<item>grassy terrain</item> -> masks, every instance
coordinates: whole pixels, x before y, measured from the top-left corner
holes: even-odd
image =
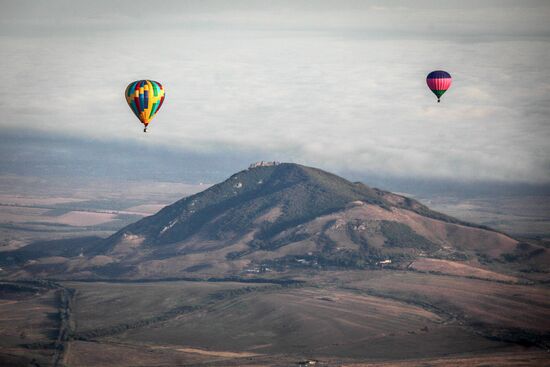
[[[108,180],[83,180],[54,177],[42,178],[5,175],[0,175],[0,251],[9,251],[33,242],[80,236],[96,236],[107,237],[115,231],[145,216],[155,213],[159,208],[185,196],[205,188],[207,186],[160,182],[135,182]]]
[[[156,326],[133,330],[120,335],[117,340],[142,344],[181,345],[194,348],[267,354],[287,354],[302,358],[313,356],[317,358],[337,357],[342,358],[383,358],[388,356],[389,350],[396,349],[391,356],[407,358],[422,355],[439,355],[447,353],[451,337],[455,340],[455,351],[478,351],[493,348],[499,344],[472,335],[458,327],[444,325],[440,317],[419,307],[377,297],[356,295],[344,291],[303,288],[287,291],[247,295],[215,304],[206,309],[184,315],[177,319]]]
[[[465,198],[450,196],[433,196],[431,197],[421,197],[420,200],[431,208],[461,219],[467,221],[483,224],[518,237],[537,237],[550,239],[550,196],[514,196],[480,197]]]
[[[471,356],[467,355],[458,357],[436,358],[423,359],[388,362],[349,364],[343,365],[346,367],[415,367],[419,366],[440,367],[452,366],[457,367],[515,367],[538,366],[548,366],[548,354],[544,351],[529,351],[518,349],[517,352],[496,353],[489,355]]]
[[[173,282],[127,283],[102,283],[68,282],[63,284],[67,287],[76,290],[74,312],[77,322],[77,328],[76,332],[80,337],[92,336],[94,331],[109,334],[109,329],[125,325],[130,325],[143,320],[150,320],[167,315],[177,316],[179,309],[183,312],[197,308],[214,300],[229,296],[234,292],[247,292],[267,287],[272,287],[272,285],[226,282],[198,282],[177,281]]]
[[[550,340],[550,290],[543,286],[507,284],[484,280],[395,271],[381,272],[375,279],[362,279],[357,275],[347,278],[346,288],[355,290],[361,294],[370,294],[423,306],[458,322],[487,337],[530,345],[548,347]]]
[[[76,290],[73,312],[76,324],[65,360],[76,366],[172,364],[209,365],[279,365],[291,365],[302,359],[314,358],[329,366],[362,361],[400,361],[429,359],[437,362],[465,356],[503,362],[511,356],[494,357],[514,348],[520,353],[536,352],[531,358],[534,366],[539,359],[537,343],[544,342],[550,327],[547,321],[550,308],[550,296],[546,288],[433,274],[395,271],[352,271],[348,272],[312,272],[299,287],[231,282],[190,282],[186,281],[137,283],[64,282],[64,286]],[[510,335],[521,336],[525,339],[510,340]],[[540,340],[532,339],[539,334]]]
[[[71,281],[62,283],[72,297],[64,306],[58,289],[39,289],[32,283],[9,283],[0,293],[3,321],[0,355],[7,365],[24,365],[12,358],[41,358],[44,366],[54,360],[55,342],[60,330],[65,330],[67,337],[60,352],[58,365],[79,366],[213,365],[226,366],[257,365],[292,365],[303,359],[318,359],[323,366],[364,363],[394,363],[386,365],[410,366],[416,363],[437,366],[456,361],[456,365],[513,365],[515,356],[523,356],[523,365],[539,365],[541,347],[547,348],[549,331],[550,291],[545,287],[408,271],[386,270],[370,271],[325,271],[295,272],[302,284],[283,284],[218,281],[83,282]],[[60,312],[64,308],[68,318],[64,327]],[[23,344],[31,344],[30,352],[25,354]]]
[[[421,258],[413,261],[408,267],[410,269],[422,272],[438,273],[464,277],[474,278],[499,281],[511,283],[521,282],[521,280],[515,277],[469,265],[461,262],[444,260],[429,258]]]
[[[32,285],[5,283],[0,283],[0,366],[23,366],[36,365],[47,366],[51,364],[55,354],[55,345],[59,329],[58,304],[58,290],[39,287]]]

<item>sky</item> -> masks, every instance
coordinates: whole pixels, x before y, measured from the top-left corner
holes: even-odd
[[[247,161],[276,160],[306,164],[332,171],[400,179],[550,184],[550,2],[546,1],[266,1],[59,1],[0,0],[0,68],[3,72],[0,93],[2,141],[0,173],[13,173],[13,167],[45,166],[77,159],[79,154],[102,159],[89,165],[98,169],[102,166],[133,167],[142,159],[171,162],[194,160],[194,168],[214,180],[209,170],[229,175]],[[129,82],[141,79],[158,80],[166,89],[165,103],[145,135],[122,95]],[[446,69],[453,77],[453,85],[438,104],[426,85],[425,76],[433,69]],[[29,168],[15,173],[37,174]]]

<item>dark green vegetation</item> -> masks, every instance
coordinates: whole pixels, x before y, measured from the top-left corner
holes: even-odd
[[[206,225],[205,232],[209,233],[212,239],[221,239],[229,233],[243,233],[251,228],[252,223],[268,209],[280,204],[284,213],[274,222],[266,224],[257,236],[260,240],[271,237],[287,228],[303,223],[316,217],[342,208],[351,201],[362,199],[377,204],[386,204],[373,190],[363,185],[355,185],[336,176],[314,169],[291,164],[282,164],[278,166],[260,167],[235,174],[227,180],[200,193],[181,200],[165,208],[154,216],[146,218],[122,230],[112,237],[116,238],[126,232],[146,236],[149,242],[163,244],[181,241],[198,232]],[[220,220],[210,221],[224,213]],[[173,223],[171,227],[163,230],[169,223]]]
[[[413,231],[410,227],[401,223],[388,221],[381,221],[380,223],[381,231],[386,238],[383,246],[394,247],[404,247],[415,248],[427,251],[434,251],[440,248],[439,246]]]

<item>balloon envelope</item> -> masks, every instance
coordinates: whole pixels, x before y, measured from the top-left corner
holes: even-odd
[[[450,88],[452,81],[452,77],[448,72],[440,70],[436,70],[429,73],[426,80],[428,86],[431,90],[437,97],[439,103],[440,97]]]
[[[130,83],[126,89],[125,95],[127,102],[131,109],[138,118],[146,127],[154,117],[159,110],[163,103],[165,95],[163,86],[158,82],[150,80],[141,80]]]

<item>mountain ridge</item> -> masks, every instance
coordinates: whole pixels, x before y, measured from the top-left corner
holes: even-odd
[[[52,256],[67,256],[68,260],[53,268],[79,274],[109,276],[139,277],[186,276],[190,274],[237,275],[256,269],[274,269],[281,271],[297,268],[361,268],[377,266],[381,263],[401,267],[420,257],[429,257],[455,261],[469,261],[475,265],[490,261],[504,261],[502,256],[526,256],[515,239],[485,227],[465,222],[430,209],[416,200],[356,182],[352,182],[326,171],[293,163],[271,163],[254,165],[199,193],[183,198],[157,212],[121,229],[106,239],[89,239],[81,242],[82,256],[77,256],[69,241],[51,246]]]
[[[147,217],[120,230],[109,238],[111,242],[118,240],[123,234],[144,235],[149,244],[168,244],[184,240],[198,231],[208,219],[233,206],[243,208],[259,197],[272,196],[267,200],[263,200],[260,204],[254,203],[255,210],[241,210],[240,216],[244,213],[249,217],[260,216],[262,211],[271,207],[269,201],[283,201],[285,220],[276,222],[263,231],[279,232],[290,226],[301,224],[318,216],[342,209],[351,201],[361,201],[378,205],[384,208],[396,207],[408,209],[431,218],[478,228],[492,229],[459,220],[431,210],[417,201],[412,199],[368,186],[360,182],[353,183],[329,172],[314,168],[291,163],[278,163],[266,165],[252,165],[247,169],[236,173],[224,181],[211,187],[204,191],[182,199],[164,208],[152,216]],[[245,230],[242,223],[233,220],[222,224],[223,230]],[[292,198],[286,202],[283,196]],[[218,236],[222,235],[218,229]]]

